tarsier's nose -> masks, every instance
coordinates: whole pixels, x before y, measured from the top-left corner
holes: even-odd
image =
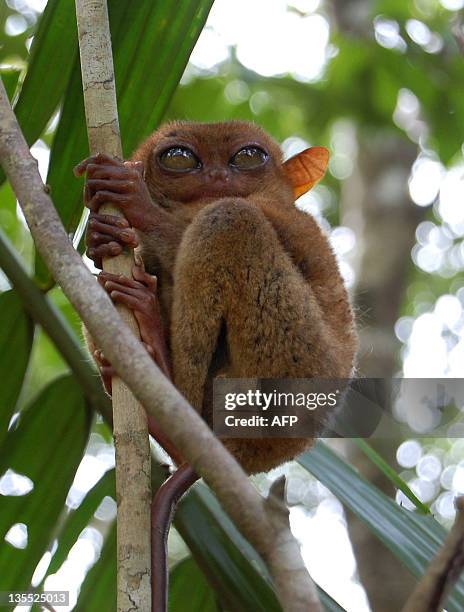
[[[220,166],[216,167],[212,167],[208,169],[206,173],[208,179],[212,182],[229,182],[229,174],[228,169]]]

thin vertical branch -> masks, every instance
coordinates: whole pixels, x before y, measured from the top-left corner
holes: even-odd
[[[112,383],[113,417],[113,427],[116,456],[116,487],[118,507],[117,526],[117,558],[118,610],[123,611],[130,609],[149,610],[151,598],[150,577],[150,454],[146,417],[143,409],[120,378],[115,378]],[[110,33],[106,0],[76,0],[76,7],[84,98],[90,153],[94,154],[99,152],[122,158]],[[103,261],[105,271],[132,277],[133,255],[132,249],[118,256]],[[138,338],[138,326],[131,312],[123,307],[118,307],[121,317]],[[105,203],[100,210],[106,214],[121,215],[119,210]]]

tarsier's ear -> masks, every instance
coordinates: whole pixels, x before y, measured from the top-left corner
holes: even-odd
[[[329,159],[329,150],[323,147],[311,147],[295,155],[283,163],[283,168],[293,187],[295,199],[299,197],[308,191],[321,180],[326,171]]]

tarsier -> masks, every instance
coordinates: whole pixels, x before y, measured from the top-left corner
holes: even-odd
[[[135,247],[140,257],[130,280],[101,272],[99,280],[114,302],[124,304],[133,311],[139,325],[141,338],[156,362],[203,417],[212,426],[211,388],[215,376],[238,378],[349,378],[352,374],[357,343],[351,307],[330,245],[314,219],[296,208],[294,199],[312,187],[324,174],[328,156],[325,149],[312,147],[283,163],[279,147],[260,127],[244,122],[206,124],[175,122],[161,127],[138,148],[129,163],[101,155],[87,159],[77,167],[77,174],[87,173],[85,199],[91,213],[87,235],[87,255],[101,268],[102,259],[120,254],[125,247]],[[224,443],[249,474],[268,470],[296,456],[311,444],[311,439],[228,439]],[[109,202],[124,213],[125,220],[98,214],[99,205]],[[112,370],[98,350],[96,355],[107,390]]]

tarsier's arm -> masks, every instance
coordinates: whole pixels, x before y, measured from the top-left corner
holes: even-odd
[[[125,247],[138,247],[139,238],[133,228],[151,229],[157,222],[156,208],[153,204],[142,177],[143,165],[139,163],[121,162],[109,156],[97,155],[83,161],[75,169],[76,175],[87,174],[84,197],[85,203],[91,212],[86,236],[87,254],[94,262],[96,266],[101,268],[103,258],[120,254]],[[136,264],[133,269],[133,278],[101,272],[98,279],[103,288],[108,292],[114,303],[123,305],[132,310],[139,326],[142,343],[164,373],[170,377],[170,363],[156,295],[157,279],[145,271],[143,261],[136,254]],[[84,334],[90,351],[99,366],[106,390],[111,394],[111,378],[114,374],[111,367],[97,348],[89,334],[84,328]],[[103,202],[112,202],[124,212],[125,218],[99,214],[98,209]]]
[[[172,272],[176,255],[186,224],[175,218],[165,209],[153,201],[143,178],[143,162],[122,162],[104,155],[98,155],[81,162],[75,169],[76,175],[87,173],[85,196],[85,205],[94,213],[89,221],[88,255],[100,264],[103,256],[115,256],[122,251],[121,245],[136,247],[142,241],[148,244],[157,244],[156,257],[164,270]],[[98,208],[107,201],[119,207],[126,218],[117,220],[106,215],[98,215]],[[110,229],[115,240],[106,244],[92,244],[92,231],[98,241],[98,233],[104,233]],[[154,255],[148,248],[147,259]],[[131,228],[135,229],[140,235],[136,234]],[[111,231],[110,224],[115,226]],[[94,252],[98,247],[98,255]]]
[[[176,257],[187,223],[175,223],[173,217],[166,210],[151,201],[155,212],[149,217],[147,214],[147,222],[144,228],[139,228],[140,251],[146,266],[149,269],[160,269],[172,276]]]

